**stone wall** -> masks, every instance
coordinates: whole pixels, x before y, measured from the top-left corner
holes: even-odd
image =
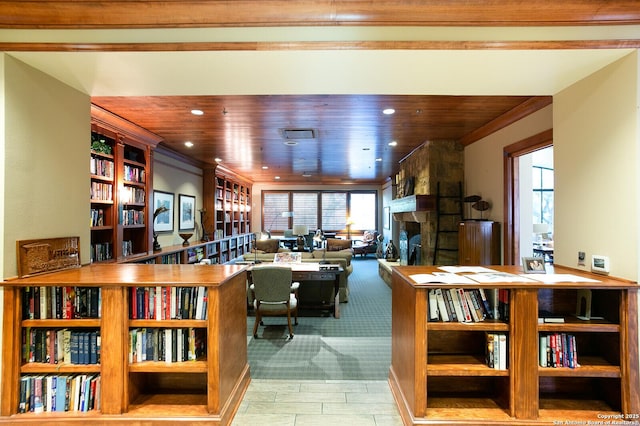
[[[435,195],[439,192],[441,196],[450,196],[454,198],[442,198],[440,211],[444,213],[461,212],[463,207],[461,203],[464,174],[464,146],[456,141],[426,141],[408,157],[403,160],[400,166],[401,170],[399,174],[401,178],[398,182],[398,196],[413,195],[404,193],[404,180],[414,177],[414,187],[413,194]],[[433,264],[434,249],[436,238],[437,212],[430,212],[419,216],[425,219],[419,223],[414,222],[408,215],[396,215],[401,230],[406,230],[410,238],[419,232],[421,236],[421,248],[420,252],[421,264],[426,265]],[[447,232],[439,234],[439,247],[457,250],[458,242],[458,232]],[[461,217],[456,215],[440,215],[440,230],[457,231],[457,225]],[[440,251],[436,260],[436,264],[443,265],[452,265],[458,263],[457,251]],[[408,247],[410,255],[412,247]]]

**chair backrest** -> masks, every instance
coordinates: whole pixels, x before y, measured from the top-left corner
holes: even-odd
[[[292,277],[292,273],[291,268],[275,266],[258,266],[253,268],[251,272],[254,289],[255,298],[262,302],[284,302],[289,300],[291,291]]]

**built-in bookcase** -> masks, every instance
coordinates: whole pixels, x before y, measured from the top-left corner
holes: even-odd
[[[160,137],[144,129],[92,104],[91,143],[91,258],[91,262],[121,261],[135,255],[146,254],[152,246],[150,195],[152,191],[152,152],[160,141]]]
[[[519,422],[552,424],[555,420],[574,421],[595,420],[609,415],[633,421],[640,409],[638,338],[638,284],[555,266],[554,273],[581,276],[589,280],[542,282],[496,282],[473,285],[465,284],[465,290],[483,289],[488,293],[508,294],[505,315],[468,322],[446,321],[430,312],[429,293],[435,289],[451,289],[455,286],[438,283],[419,284],[410,277],[439,271],[436,267],[398,266],[392,271],[392,359],[390,383],[405,424],[422,424],[454,422],[458,424],[515,424]],[[488,344],[496,335],[505,340],[504,368],[492,368],[488,363]],[[546,338],[553,341],[557,359],[571,362],[548,366],[541,363],[542,353],[546,353]],[[493,270],[521,275],[521,268],[514,266],[491,266]]]
[[[66,424],[73,422],[115,422],[121,424],[149,424],[157,420],[173,424],[182,422],[229,425],[250,380],[246,346],[246,272],[242,265],[135,265],[111,263],[93,265],[4,282],[2,377],[2,398],[0,402],[0,422]],[[54,389],[70,389],[70,399],[53,398]],[[27,400],[22,395],[37,387],[40,397]],[[58,410],[67,404],[67,411]]]

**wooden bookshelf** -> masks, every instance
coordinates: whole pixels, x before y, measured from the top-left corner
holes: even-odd
[[[146,253],[152,248],[152,221],[153,213],[150,208],[153,188],[153,151],[162,139],[158,136],[95,105],[91,105],[91,120],[92,142],[99,140],[111,148],[109,154],[91,149],[92,171],[91,175],[92,195],[91,199],[92,219],[90,223],[91,231],[91,262],[111,262]],[[94,188],[103,189],[110,193],[105,196],[94,196]],[[93,220],[95,210],[102,219],[99,221]],[[105,174],[100,172],[104,166],[112,170]]]
[[[215,168],[205,169],[203,185],[204,199],[204,207],[207,213],[205,223],[209,239],[218,240],[239,235],[251,233],[251,210],[252,182],[218,164]],[[229,244],[234,244],[233,239]]]
[[[0,402],[0,422],[18,423],[43,422],[50,424],[66,424],[79,421],[96,421],[100,423],[138,425],[162,422],[166,424],[187,423],[230,424],[250,380],[246,348],[246,270],[239,265],[161,265],[95,264],[89,266],[4,282],[2,398]],[[65,374],[99,374],[101,382],[100,409],[86,412],[18,413],[21,376],[34,374],[48,375]],[[28,328],[66,328],[99,330],[101,338],[100,364],[95,365],[22,362],[22,331]],[[177,328],[197,327],[205,337],[206,350],[204,356],[194,361],[170,362],[147,361],[128,363],[128,331],[140,327]],[[207,287],[206,320],[155,320],[129,319],[130,286],[153,287]],[[81,319],[23,319],[23,288],[36,286],[43,287],[76,286],[101,288],[101,314],[99,318]]]
[[[420,266],[395,266],[392,273],[392,358],[389,381],[395,399],[405,424],[503,424],[554,424],[559,421],[597,421],[604,415],[637,415],[640,411],[638,336],[638,284],[555,266],[555,273],[579,275],[594,278],[599,282],[552,283],[504,283],[451,285],[435,283],[417,284],[410,275],[439,271],[436,267]],[[431,288],[482,288],[486,291],[509,289],[509,320],[487,320],[470,323],[430,321],[428,293]],[[569,333],[576,337],[579,367],[541,367],[539,356],[540,334]],[[496,370],[486,366],[486,332],[506,333],[508,344],[506,370]],[[593,292],[592,307],[599,319],[583,320],[575,318],[577,291],[588,288]],[[538,309],[544,309],[564,318],[564,323],[538,323]],[[517,274],[522,273],[521,267],[512,266],[490,266],[495,270]]]

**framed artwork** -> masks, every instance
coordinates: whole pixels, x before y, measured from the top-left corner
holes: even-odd
[[[154,191],[153,204],[154,219],[153,226],[154,231],[159,232],[172,232],[174,228],[173,220],[174,214],[174,194],[172,193],[161,191]],[[156,217],[155,212],[164,207],[167,211],[159,212]]]
[[[389,206],[385,206],[383,210],[383,225],[384,229],[390,229],[390,208]]]
[[[546,272],[544,258],[540,257],[523,257],[522,259],[523,271],[528,274],[531,274],[535,273],[540,274],[545,274]]]
[[[179,194],[179,209],[178,213],[179,219],[179,230],[191,230],[195,229],[195,196]]]

